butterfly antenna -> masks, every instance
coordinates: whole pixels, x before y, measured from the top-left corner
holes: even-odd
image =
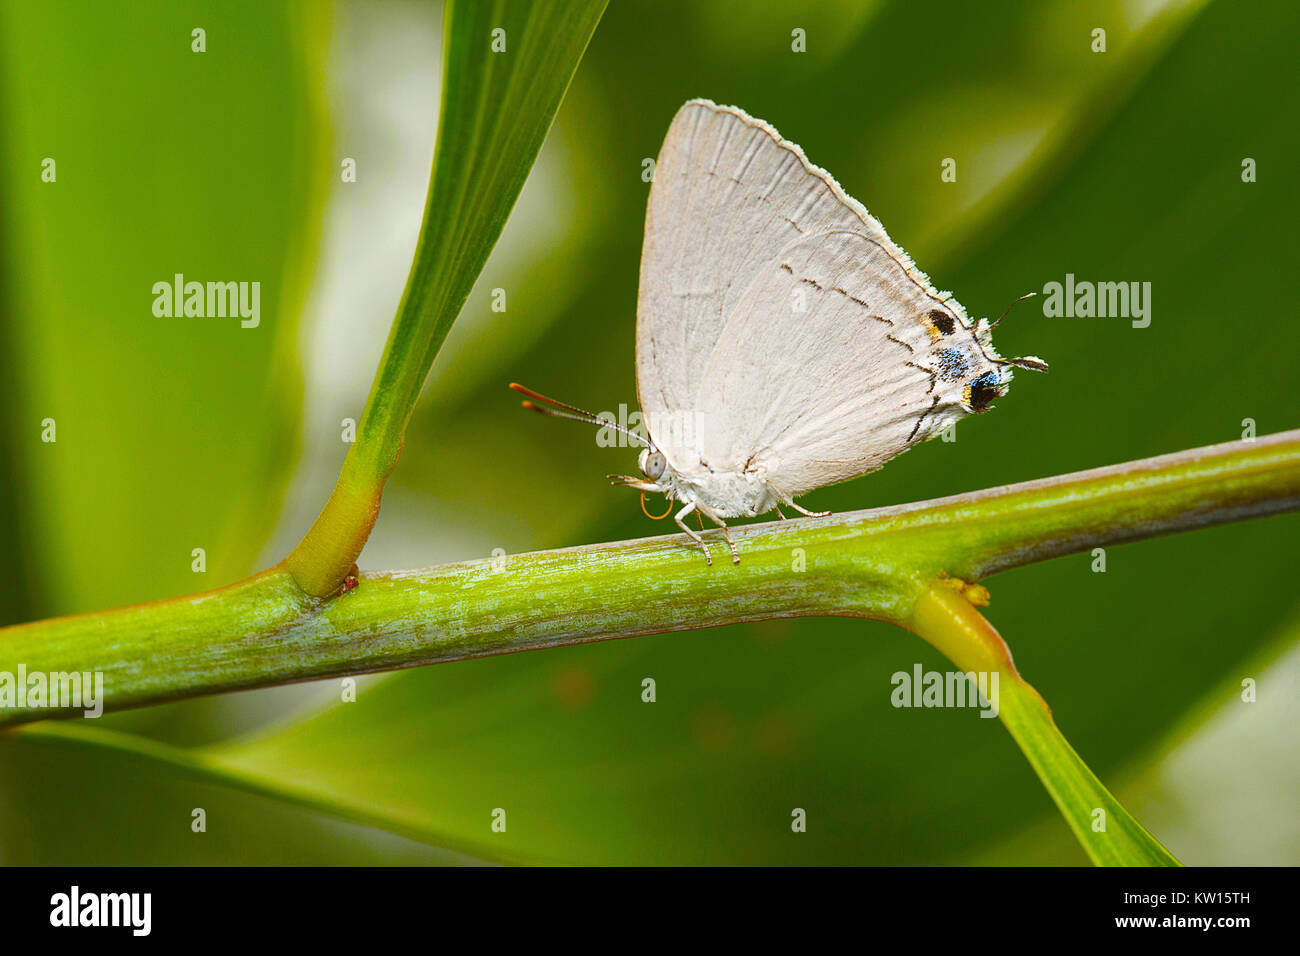
[[[1006,360],[999,360],[1001,364],[1009,365],[1030,370],[1048,372],[1048,366],[1046,362],[1036,356],[1025,356]],[[1037,296],[1038,292],[1030,292],[1014,300],[1004,311],[1001,316],[989,326],[990,331],[995,328],[1007,315],[1016,304],[1029,298]]]
[[[541,394],[518,383],[511,382],[508,387],[528,397],[582,416],[589,420],[597,420],[597,415],[576,406],[571,405]]]
[[[541,414],[595,425],[602,428],[607,427],[612,428],[635,442],[648,447],[653,447],[645,439],[613,420],[601,417],[578,407],[564,403],[534,391],[517,383],[511,382],[509,388],[547,405],[540,405],[533,401],[526,400],[521,403],[524,408]]]
[[[1038,294],[1036,291],[1027,293],[1011,302],[997,320],[992,323],[990,329],[996,328],[998,325],[1007,315],[1016,304],[1029,298],[1037,296]]]

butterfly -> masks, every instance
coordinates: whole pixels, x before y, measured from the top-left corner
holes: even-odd
[[[724,519],[757,516],[784,507],[817,518],[794,500],[808,491],[863,475],[969,414],[986,412],[1010,384],[1013,367],[1046,371],[1046,362],[1034,356],[1002,359],[992,346],[989,320],[972,321],[951,294],[938,292],[866,209],[770,125],[738,109],[695,98],[676,113],[660,151],[648,201],[638,297],[636,351],[638,392],[647,439],[617,423],[511,383],[531,410],[615,429],[640,445],[639,476],[611,475],[612,482],[633,488],[683,503],[674,520],[713,563],[707,542],[684,521],[693,511],[719,525],[736,564],[740,554]]]

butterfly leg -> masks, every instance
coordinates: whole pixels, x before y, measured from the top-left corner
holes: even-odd
[[[781,510],[779,506],[774,506],[774,509],[778,515],[779,519],[783,520],[787,520],[786,517]]]
[[[686,516],[697,509],[697,505],[693,503],[687,503],[675,516],[675,521],[688,536],[701,546],[704,552],[707,565],[711,566],[712,562],[709,549],[702,536],[687,525],[684,520]]]
[[[784,493],[769,482],[768,485],[769,489],[778,497],[781,502],[802,514],[809,517],[825,517],[830,515],[831,511],[817,512],[812,512],[805,509],[795,502],[792,497]]]
[[[730,534],[728,527],[720,517],[715,513],[702,505],[697,505],[698,511],[702,513],[716,523],[722,530],[728,546],[732,555],[734,564],[739,564],[740,560],[738,550]]]

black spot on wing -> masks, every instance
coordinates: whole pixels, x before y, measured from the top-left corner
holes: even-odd
[[[965,389],[966,404],[975,412],[984,412],[990,407],[991,403],[1000,393],[1001,382],[998,375],[995,371],[988,371],[973,380]]]
[[[930,311],[927,315],[929,322],[943,337],[952,334],[956,327],[956,321],[951,315],[944,311],[935,309]]]

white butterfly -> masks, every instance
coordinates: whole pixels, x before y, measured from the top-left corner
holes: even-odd
[[[1046,371],[1046,363],[1034,356],[1002,360],[991,345],[991,324],[984,318],[973,324],[950,294],[938,292],[866,209],[774,128],[736,108],[698,99],[687,102],[673,119],[657,161],[646,220],[637,317],[637,380],[649,442],[615,423],[512,384],[513,388],[554,407],[523,403],[532,410],[614,428],[645,446],[638,459],[642,477],[610,476],[614,482],[683,502],[674,520],[711,557],[706,541],[683,520],[694,511],[719,524],[736,563],[740,557],[723,518],[760,515],[784,505],[812,517],[793,497],[819,487],[861,476],[970,413],[987,411],[1009,385],[1012,366]]]

